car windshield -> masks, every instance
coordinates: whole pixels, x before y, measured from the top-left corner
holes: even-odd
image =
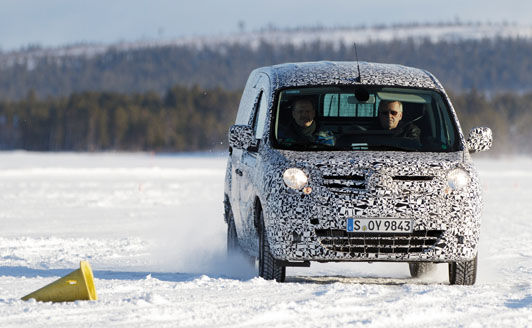
[[[298,88],[282,90],[278,95],[274,115],[276,123],[272,125],[276,146],[283,149],[302,150],[371,150],[449,152],[459,150],[459,140],[456,126],[445,101],[436,91],[406,88],[372,87],[316,87],[314,88]]]

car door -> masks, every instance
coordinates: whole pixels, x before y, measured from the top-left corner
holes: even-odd
[[[256,230],[254,224],[254,208],[256,193],[256,187],[253,182],[256,182],[256,174],[260,174],[256,169],[260,159],[260,155],[257,148],[242,149],[239,153],[240,160],[235,168],[234,166],[234,177],[237,181],[238,188],[238,195],[234,195],[238,198],[239,208],[240,224],[236,224],[237,234],[249,240],[255,240]],[[259,76],[257,83],[254,86],[256,93],[250,113],[248,124],[253,127],[255,137],[259,146],[263,138],[266,119],[270,100],[270,81],[268,76],[264,73]]]

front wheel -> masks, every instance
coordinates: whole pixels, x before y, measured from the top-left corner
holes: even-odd
[[[286,271],[286,267],[280,265],[276,263],[275,258],[271,254],[269,243],[267,237],[264,223],[264,219],[262,210],[261,209],[260,214],[259,249],[259,263],[258,270],[259,276],[267,280],[275,280],[282,283],[285,279]]]
[[[449,262],[449,281],[451,285],[474,285],[476,280],[477,270],[477,263],[478,253],[473,260],[462,262]]]
[[[434,263],[430,262],[411,262],[413,263],[409,263],[409,267],[410,273],[412,278],[420,278],[426,276],[431,273],[434,269],[435,267]]]
[[[227,219],[227,254],[231,256],[240,253],[240,248],[237,235],[236,228],[234,220],[232,213],[230,210]]]

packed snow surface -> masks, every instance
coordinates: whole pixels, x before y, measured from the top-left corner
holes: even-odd
[[[0,327],[344,327],[454,327],[458,326],[521,327],[532,326],[532,170],[532,158],[476,159],[484,191],[484,209],[477,284],[473,286],[449,286],[446,265],[440,263],[431,278],[410,279],[406,263],[344,263],[312,264],[311,268],[288,268],[286,283],[278,283],[255,277],[253,269],[245,260],[225,257],[225,224],[223,220],[223,185],[226,157],[218,154],[183,155],[124,154],[53,154],[18,152],[0,152]],[[25,295],[77,269],[81,260],[90,261],[94,274],[98,300],[66,303],[47,303],[19,300]]]

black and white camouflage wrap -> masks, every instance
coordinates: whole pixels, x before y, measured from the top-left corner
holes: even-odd
[[[471,129],[467,141],[467,147],[470,152],[479,152],[487,150],[491,148],[492,144],[492,133],[491,129],[484,127],[476,127]]]
[[[247,149],[251,147],[257,147],[257,142],[254,136],[253,130],[250,126],[244,125],[234,125],[230,127],[229,136],[229,145],[234,148]]]
[[[250,154],[243,151],[240,158],[229,158],[226,177],[226,202],[239,202],[240,213],[249,213],[244,216],[234,215],[241,248],[254,255],[258,255],[258,235],[255,220],[257,210],[262,208],[270,247],[274,257],[281,260],[342,261],[426,261],[443,262],[470,260],[476,256],[479,238],[482,202],[479,180],[468,151],[471,147],[464,139],[456,115],[449,100],[449,105],[460,135],[461,150],[456,152],[435,153],[386,151],[294,151],[274,149],[270,141],[270,119],[266,120],[265,133],[256,153]],[[322,85],[366,85],[411,87],[435,90],[448,98],[441,84],[427,71],[401,66],[360,62],[361,82],[356,63],[338,62],[319,62],[280,65],[255,70],[270,76],[271,90],[268,117],[272,117],[273,97],[277,90],[288,87]],[[414,235],[362,235],[345,231],[349,217],[369,218],[414,219]],[[309,194],[287,187],[283,181],[283,172],[288,168],[301,168],[309,178],[308,185],[312,190]],[[248,179],[246,185],[237,187],[243,192],[238,199],[233,196],[232,170],[252,158],[253,169],[243,173]],[[470,175],[470,182],[464,189],[454,190],[448,184],[448,173],[457,167],[464,170]],[[473,137],[470,142],[478,144],[488,139]],[[490,145],[477,145],[472,149],[486,149]],[[474,136],[487,134],[486,130],[480,129]]]
[[[478,178],[471,164],[465,164],[461,153],[436,154],[432,153],[368,152],[347,152],[315,153],[311,154],[291,151],[281,151],[279,156],[273,156],[264,168],[267,175],[269,197],[263,206],[273,253],[276,257],[293,260],[325,259],[330,260],[418,260],[444,261],[471,258],[476,254],[476,247],[479,239],[481,200]],[[430,231],[429,235],[442,231],[435,243],[419,252],[386,253],[381,250],[374,252],[337,252],[322,244],[324,237],[320,238],[317,233],[324,230],[345,231],[348,217],[375,218],[414,218],[414,231]],[[307,196],[301,191],[288,188],[282,183],[282,172],[289,167],[302,168],[308,176],[312,192]],[[464,168],[470,175],[472,181],[466,189],[451,191],[448,185],[447,174],[454,168]],[[346,177],[360,177],[358,188],[348,188],[354,182]],[[340,243],[344,240],[349,240],[348,236],[335,238]],[[380,248],[392,249],[395,245],[384,245]],[[384,235],[381,243],[387,239]]]

